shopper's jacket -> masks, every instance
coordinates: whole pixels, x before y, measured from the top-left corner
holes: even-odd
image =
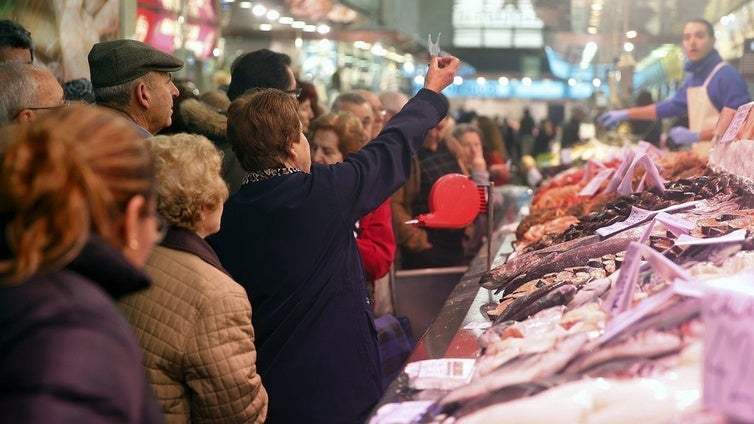
[[[147,277],[128,263],[120,252],[97,236],[92,236],[78,257],[62,271],[40,272],[21,284],[0,287],[0,412],[0,421],[10,423],[147,423],[163,422],[162,416],[146,377],[142,363],[142,352],[131,328],[114,303],[114,299],[150,285]]]
[[[241,166],[226,137],[227,123],[226,111],[217,109],[197,99],[187,99],[179,104],[179,112],[182,120],[188,132],[205,136],[213,142],[223,156],[222,169],[222,176],[228,185],[231,194],[236,192],[240,186],[242,180],[246,173]]]
[[[128,319],[135,328],[145,352],[145,360],[149,378],[168,423],[260,423],[265,420],[267,408],[267,394],[256,371],[256,354],[251,316],[252,312],[246,293],[225,271],[209,245],[195,233],[171,227],[164,241],[154,249],[147,261],[146,270],[154,283],[149,289],[122,299],[121,305]]]
[[[367,294],[363,268],[352,230],[355,222],[377,207],[405,182],[410,171],[412,155],[421,144],[428,130],[434,127],[447,112],[447,104],[441,96],[428,90],[421,90],[386,126],[377,138],[355,153],[348,155],[344,162],[331,165],[312,165],[311,173],[297,172],[245,184],[225,205],[220,232],[209,238],[224,266],[247,291],[255,310],[253,321],[257,333],[258,367],[270,397],[268,423],[363,423],[381,396],[381,371],[371,305]]]
[[[356,240],[362,260],[367,281],[372,282],[386,275],[389,271],[395,257],[396,245],[393,227],[391,207],[389,198],[373,211],[363,217],[359,222]]]

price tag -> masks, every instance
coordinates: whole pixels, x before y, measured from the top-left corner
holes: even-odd
[[[593,176],[606,168],[604,164],[594,159],[589,159],[584,166],[584,171],[582,176],[581,183],[586,183],[591,180]]]
[[[368,423],[370,424],[397,424],[417,422],[430,406],[436,402],[433,401],[408,401],[397,403],[389,403],[380,407]]]
[[[657,214],[661,212],[673,212],[693,208],[701,201],[692,201],[675,205],[656,211],[650,211],[633,206],[629,216],[626,220],[612,224],[612,225],[600,228],[595,231],[599,236],[606,237],[612,235],[632,227],[652,218]]]
[[[614,224],[604,227],[598,228],[595,232],[602,237],[606,237],[637,225],[647,220],[656,213],[655,212],[633,206],[630,215],[623,221],[614,223]]]
[[[641,264],[641,248],[642,244],[635,242],[631,242],[626,250],[624,262],[619,271],[617,280],[603,305],[603,309],[610,315],[617,315],[630,308],[636,286],[636,282]]]
[[[719,237],[699,238],[687,235],[682,235],[677,238],[674,244],[679,246],[686,245],[708,245],[725,243],[736,242],[741,242],[745,240],[747,230],[743,229],[740,229]]]
[[[647,245],[641,245],[641,250],[642,256],[649,264],[656,273],[666,281],[677,281],[675,280],[690,281],[694,279],[687,271]]]
[[[734,116],[720,140],[721,143],[727,143],[738,139],[740,130],[742,129],[754,104],[754,101],[740,106],[737,110]]]
[[[714,136],[718,141],[722,142],[721,140],[726,131],[730,124],[736,113],[736,110],[728,107],[724,107],[721,111],[717,122],[714,128]]]
[[[750,273],[741,275],[736,278],[728,278],[710,284],[702,308],[702,318],[704,322],[704,341],[703,398],[705,406],[712,410],[720,412],[737,422],[754,422],[754,357],[751,353],[754,347],[754,287],[751,283],[753,275]]]
[[[630,166],[634,159],[635,155],[634,150],[627,150],[624,156],[623,161],[613,175],[608,185],[604,191],[604,193],[610,193],[615,192],[622,180],[627,170]]]
[[[635,191],[632,185],[634,170],[637,166],[642,166],[645,170],[646,183],[650,185],[656,186],[662,191],[664,191],[664,179],[660,176],[656,166],[649,156],[645,153],[641,153],[635,157],[635,158],[629,166],[624,175],[622,180],[616,189],[619,194],[624,195],[629,195]]]
[[[683,235],[687,235],[695,226],[695,224],[687,220],[677,216],[671,215],[665,212],[660,212],[655,216],[655,220],[661,223],[676,237]]]
[[[450,390],[468,383],[471,378],[476,359],[443,358],[413,362],[406,365],[405,371],[409,378],[409,385],[416,390],[424,390],[431,389]]]
[[[602,308],[614,317],[606,325],[607,330],[601,342],[607,341],[666,301],[674,294],[680,292],[673,287],[680,282],[692,281],[693,277],[684,269],[677,265],[649,246],[635,242],[631,242],[625,254],[625,261],[619,272],[618,280]],[[661,277],[665,280],[674,282],[674,285],[646,299],[632,309],[630,307],[642,258],[644,258],[651,268]],[[627,273],[624,278],[624,269]]]
[[[644,187],[646,182],[647,177],[647,173],[645,173],[642,177],[636,189],[636,192],[640,192],[644,191]]]
[[[463,329],[472,330],[484,330],[490,328],[492,324],[490,321],[480,322],[472,322],[474,321],[467,323],[463,328]]]
[[[670,299],[675,293],[673,287],[669,287],[641,301],[637,306],[618,315],[609,320],[606,325],[606,330],[599,340],[599,344],[603,344],[618,335],[632,324],[638,321],[645,316],[650,313]]]
[[[578,194],[578,196],[583,196],[590,197],[594,195],[599,189],[604,182],[611,176],[614,171],[613,169],[606,168],[601,171],[593,178],[589,182]]]
[[[664,183],[665,185],[665,179],[660,176],[659,172],[658,167],[651,159],[647,154],[638,162],[643,166],[645,170],[646,184],[650,186],[656,186],[660,191],[664,192],[665,190]]]
[[[657,158],[664,156],[665,152],[660,149],[652,144],[646,141],[638,141],[638,146],[644,150],[642,151],[646,151],[649,156]]]

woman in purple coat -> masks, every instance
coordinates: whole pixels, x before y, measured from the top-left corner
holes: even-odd
[[[411,156],[422,143],[426,133],[446,115],[448,106],[439,92],[452,82],[459,60],[448,56],[431,60],[424,87],[383,130],[378,137],[358,152],[333,165],[311,165],[309,145],[298,120],[296,99],[282,91],[270,89],[241,96],[231,104],[228,114],[228,137],[241,164],[248,173],[239,191],[226,203],[220,232],[209,239],[224,266],[247,291],[254,309],[253,322],[257,335],[258,369],[269,395],[268,423],[359,423],[364,421],[382,394],[380,365],[374,324],[361,261],[352,230],[355,222],[381,204],[407,180],[411,167]]]
[[[142,352],[130,327],[114,304],[114,299],[148,286],[150,282],[140,270],[160,233],[155,208],[152,160],[145,140],[121,117],[94,107],[75,106],[50,111],[32,123],[8,127],[0,134],[0,146],[4,146],[0,159],[0,299],[0,420],[9,423],[139,423],[162,422],[162,416],[149,386],[142,363]]]

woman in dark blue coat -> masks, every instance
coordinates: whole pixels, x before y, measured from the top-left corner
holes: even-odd
[[[122,117],[93,107],[75,106],[52,111],[28,124],[6,128],[0,135],[0,146],[6,146],[0,159],[0,291],[0,422],[16,423],[139,423],[162,422],[162,415],[149,386],[142,363],[142,352],[130,326],[114,304],[114,299],[150,285],[140,269],[159,234],[156,225],[152,161],[145,141]]]
[[[362,264],[352,230],[356,221],[380,205],[407,180],[411,167],[411,157],[426,135],[446,114],[448,105],[439,92],[452,82],[459,63],[458,58],[448,57],[432,58],[423,89],[395,116],[376,139],[338,165],[312,165],[308,141],[301,131],[295,99],[279,90],[269,90],[243,95],[231,104],[228,114],[228,138],[248,175],[240,189],[225,205],[220,232],[209,239],[224,266],[247,291],[254,309],[253,323],[257,332],[258,368],[269,395],[268,423],[356,423],[364,421],[381,396],[381,379],[376,336]]]

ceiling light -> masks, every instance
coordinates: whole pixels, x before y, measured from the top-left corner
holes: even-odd
[[[269,10],[266,15],[266,18],[269,20],[273,21],[277,20],[280,16],[280,13],[276,10],[272,9],[274,10]]]
[[[503,76],[498,79],[498,83],[501,85],[506,86],[509,84],[509,78]]]
[[[588,33],[591,34],[597,34],[597,29],[594,27],[589,27],[587,30]]]
[[[291,27],[294,28],[300,29],[304,28],[305,25],[306,27],[306,23],[303,21],[295,21],[291,23]]]
[[[240,8],[247,9],[251,8],[252,4],[251,2],[245,1],[244,2],[240,2],[239,5]]]
[[[303,41],[301,37],[296,37],[295,41],[294,42],[295,47],[300,48],[303,46]]]
[[[574,78],[569,78],[568,81],[568,85],[572,87],[574,87],[576,84],[576,79]]]
[[[377,43],[375,43],[371,49],[372,54],[376,55],[377,56],[385,56],[387,52],[381,45],[378,41]]]
[[[267,10],[265,6],[259,4],[255,6],[254,6],[252,10],[252,13],[256,16],[260,17],[266,14]]]
[[[634,44],[630,42],[625,42],[623,47],[625,52],[632,52],[634,49]]]
[[[530,86],[532,83],[532,79],[529,77],[523,77],[521,81],[524,86]]]
[[[320,25],[318,26],[317,27],[317,32],[320,34],[326,34],[330,32],[331,30],[331,28],[327,25]]]
[[[306,25],[303,27],[303,31],[306,32],[315,32],[316,30],[316,26],[314,25]]]
[[[259,29],[262,31],[271,31],[272,29],[272,25],[267,23],[264,23],[259,25]]]
[[[487,80],[483,77],[478,77],[476,80],[477,84],[480,85],[486,85]]]
[[[592,82],[593,86],[596,88],[600,87],[602,82],[601,81],[599,78],[594,78]]]
[[[283,16],[278,19],[278,21],[279,23],[285,25],[291,25],[294,21],[293,17]]]
[[[464,81],[462,77],[460,76],[455,76],[453,82],[454,85],[462,85]]]
[[[424,83],[424,76],[422,75],[417,75],[414,79],[414,83],[418,85],[423,85]]]
[[[633,39],[637,37],[637,31],[633,30],[631,30],[626,32],[626,38],[629,39]]]

